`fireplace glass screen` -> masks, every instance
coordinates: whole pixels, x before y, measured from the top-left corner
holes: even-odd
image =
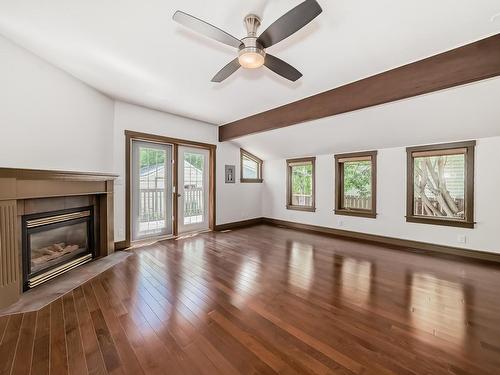
[[[31,272],[34,273],[46,268],[50,267],[57,263],[63,262],[67,259],[72,258],[77,254],[85,252],[88,248],[88,240],[87,236],[88,232],[86,222],[82,222],[76,224],[68,225],[36,233],[30,234],[31,264]]]
[[[23,216],[23,257],[24,289],[27,290],[53,278],[88,261],[93,258],[95,245],[94,240],[93,207],[86,207],[28,215]]]

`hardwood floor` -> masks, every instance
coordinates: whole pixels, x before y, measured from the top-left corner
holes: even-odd
[[[500,374],[500,266],[436,258],[407,251],[389,249],[382,246],[333,238],[263,225],[223,233],[206,233],[184,239],[167,241],[137,249],[134,255],[36,312],[0,317],[0,374],[273,374]]]

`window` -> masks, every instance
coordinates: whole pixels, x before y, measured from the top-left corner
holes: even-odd
[[[252,154],[240,148],[240,168],[241,174],[240,179],[242,183],[251,183],[253,182],[260,183],[263,181],[262,176],[262,169],[263,161]]]
[[[369,152],[355,153],[335,155],[336,169],[336,180],[335,214],[344,215],[358,216],[372,218],[376,218],[376,163],[377,151],[371,151]]]
[[[455,143],[407,148],[407,222],[411,222],[474,228],[474,161],[475,141]]]
[[[307,158],[291,159],[287,160],[287,208],[291,209],[307,211],[315,211],[315,158],[313,157]]]

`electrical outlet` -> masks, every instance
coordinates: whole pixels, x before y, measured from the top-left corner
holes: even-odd
[[[467,243],[467,236],[465,235],[458,235],[457,238],[457,242],[460,243],[464,244]]]
[[[123,228],[119,228],[118,231],[118,235],[119,237],[123,237],[124,236],[124,232]]]
[[[342,220],[338,220],[338,225],[339,227],[343,227],[344,225],[344,221]]]

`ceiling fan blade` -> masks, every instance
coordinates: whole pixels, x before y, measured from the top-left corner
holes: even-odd
[[[213,77],[211,81],[214,82],[221,82],[227,78],[239,69],[241,65],[240,64],[238,60],[238,57],[230,62],[225,66]]]
[[[226,32],[204,21],[186,13],[178,10],[173,14],[173,20],[181,24],[186,27],[191,29],[208,37],[216,40],[227,45],[237,48],[243,43],[240,40]]]
[[[299,79],[303,75],[299,71],[289,64],[278,58],[270,54],[266,54],[265,59],[264,65],[271,70],[277,74],[289,80],[294,82]]]
[[[285,14],[273,23],[259,36],[258,41],[262,44],[265,49],[281,41],[299,30],[310,22],[322,12],[322,9],[316,0],[306,0]]]

